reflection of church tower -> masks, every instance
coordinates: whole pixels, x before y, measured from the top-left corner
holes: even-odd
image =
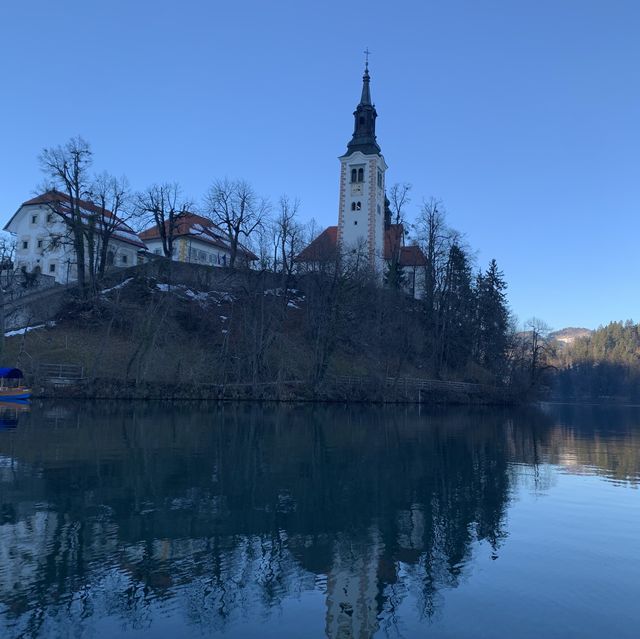
[[[382,266],[384,223],[384,193],[386,164],[376,140],[375,127],[377,112],[371,100],[370,87],[370,79],[367,62],[364,73],[361,99],[354,113],[355,123],[353,136],[348,145],[346,154],[339,158],[341,162],[338,242],[344,251],[356,249],[368,257],[369,266],[381,272]]]
[[[326,622],[325,631],[327,637],[331,639],[370,639],[379,628],[378,617],[380,613],[381,587],[378,571],[380,560],[384,547],[379,531],[373,527],[363,539],[354,539],[345,535],[337,539],[334,548],[333,564],[327,576]]]

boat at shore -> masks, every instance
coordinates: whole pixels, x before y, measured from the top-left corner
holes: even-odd
[[[0,402],[22,401],[28,399],[32,393],[32,389],[21,384],[21,380],[23,380],[24,376],[21,370],[16,368],[0,368]]]

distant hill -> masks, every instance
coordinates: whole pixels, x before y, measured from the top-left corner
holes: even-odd
[[[593,333],[593,331],[586,328],[568,327],[549,333],[548,340],[561,342],[567,345],[573,344],[577,338],[587,337]]]

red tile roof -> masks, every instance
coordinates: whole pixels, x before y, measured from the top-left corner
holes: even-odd
[[[415,245],[401,247],[400,252],[399,261],[400,265],[408,267],[413,267],[426,266],[427,262],[426,258],[419,246]]]
[[[174,238],[183,237],[189,237],[219,248],[230,250],[230,244],[227,234],[209,219],[193,213],[188,213],[179,217],[174,223],[174,230],[173,234]],[[155,225],[139,233],[139,237],[143,240],[147,241],[160,239],[160,234],[159,227]],[[259,259],[254,253],[244,246],[238,245],[238,252],[251,261]],[[164,228],[168,228],[169,222],[165,221]]]
[[[144,244],[132,228],[123,221],[118,218],[109,210],[103,209],[92,202],[87,200],[78,200],[80,207],[85,214],[88,212],[93,214],[104,215],[104,217],[116,220],[113,233],[113,238],[140,248],[146,248]],[[68,204],[70,200],[68,195],[58,191],[57,190],[48,191],[22,203],[21,207],[35,205],[61,203]],[[6,230],[13,219],[14,215],[5,227]]]
[[[337,234],[338,226],[329,226],[298,254],[295,261],[302,262],[318,262],[329,261],[336,258]]]
[[[420,248],[416,245],[402,246],[404,231],[403,224],[393,224],[385,229],[384,242],[384,260],[391,260],[395,250],[399,252],[399,262],[402,266],[415,267],[426,265],[426,259]],[[317,237],[296,257],[296,261],[303,262],[320,262],[335,259],[337,242],[337,226],[329,226]]]

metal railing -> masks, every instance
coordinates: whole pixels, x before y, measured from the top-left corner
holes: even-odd
[[[50,380],[61,380],[78,381],[84,379],[84,369],[81,365],[71,364],[61,364],[41,363],[38,367],[38,373],[39,377]]]

